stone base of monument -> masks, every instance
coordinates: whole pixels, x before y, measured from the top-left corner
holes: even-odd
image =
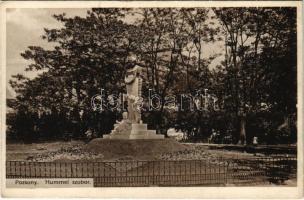
[[[164,135],[162,135],[156,134],[156,130],[148,130],[147,125],[148,124],[136,124],[132,123],[124,122],[123,123],[117,124],[114,125],[114,130],[109,134],[103,135],[103,138],[106,139],[117,139],[119,140],[124,139],[128,140],[145,139],[164,139]]]

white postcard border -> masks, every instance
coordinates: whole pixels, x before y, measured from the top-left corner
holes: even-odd
[[[1,188],[3,197],[84,197],[123,198],[281,198],[298,198],[303,196],[303,136],[302,132],[303,128],[303,62],[302,58],[303,38],[303,29],[302,2],[298,1],[213,1],[203,1],[199,2],[191,1],[172,1],[168,2],[164,1],[103,1],[44,1],[37,2],[31,1],[20,1],[16,2],[12,1],[10,2],[0,2],[1,16],[1,24],[0,28],[1,36],[1,88],[0,95],[2,100],[0,105],[1,115],[0,121],[1,123],[1,175]],[[27,189],[15,189],[5,187],[5,147],[6,93],[6,60],[6,16],[5,12],[6,8],[80,8],[103,7],[252,7],[269,7],[294,6],[298,8],[297,11],[298,63],[297,71],[298,97],[298,105],[297,103],[298,115],[298,172],[297,187],[283,187],[279,186],[271,187],[145,187],[129,188],[125,187],[119,188],[69,188]]]

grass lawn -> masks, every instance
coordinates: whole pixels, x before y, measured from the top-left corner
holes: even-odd
[[[26,144],[6,144],[6,160],[40,161],[54,161],[63,162],[76,160],[79,161],[104,161],[127,160],[188,160],[215,159],[220,157],[224,159],[228,159],[237,157],[241,159],[254,158],[255,156],[249,153],[241,153],[236,151],[218,150],[211,150],[205,145],[201,145],[197,143],[177,144],[175,142],[169,141],[168,143],[164,142],[160,144],[152,145],[139,141],[135,144],[122,145],[123,142],[114,142],[118,144],[107,143],[105,144],[93,143],[87,144],[82,141],[75,141],[67,142],[60,141],[56,142],[50,142]],[[92,156],[83,156],[87,151],[90,155],[95,154],[97,155],[91,159]],[[158,149],[156,151],[150,149]]]
[[[26,177],[30,176],[39,177],[55,177],[59,178],[78,177],[90,177],[94,178],[97,186],[118,186],[117,181],[123,186],[145,186],[153,184],[162,185],[177,185],[184,184],[188,185],[221,184],[228,184],[226,183],[241,185],[264,185],[267,178],[264,171],[255,167],[259,165],[253,159],[266,157],[262,155],[257,156],[253,154],[219,149],[209,149],[208,145],[200,144],[181,144],[175,141],[170,140],[154,141],[151,143],[148,141],[106,141],[98,139],[87,144],[81,141],[61,142],[53,142],[26,144],[8,144],[6,149],[7,161],[28,161],[23,163],[10,162],[10,166],[7,166],[7,174],[12,176]],[[229,161],[236,157],[242,162],[228,167],[224,161]],[[291,186],[295,186],[296,180],[294,176],[285,182]]]
[[[80,141],[75,141],[67,142],[59,141],[57,142],[46,142],[42,143],[22,144],[6,144],[6,160],[27,160],[32,157],[34,157],[38,155],[45,154],[52,152],[55,152],[63,148],[71,147],[75,145],[84,145],[84,142]]]

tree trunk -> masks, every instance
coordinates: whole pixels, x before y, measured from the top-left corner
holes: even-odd
[[[246,120],[244,116],[241,116],[240,119],[240,132],[238,144],[245,145],[246,145]]]

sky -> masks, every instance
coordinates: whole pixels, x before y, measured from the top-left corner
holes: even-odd
[[[51,43],[49,43],[41,38],[45,28],[58,28],[63,25],[51,16],[57,14],[65,13],[69,17],[78,16],[82,17],[86,16],[87,9],[83,8],[67,9],[58,9],[53,8],[41,9],[22,8],[20,9],[7,9],[6,12],[7,25],[6,28],[7,30],[6,35],[7,39],[6,62],[6,82],[8,82],[11,76],[19,73],[31,78],[37,76],[38,72],[25,72],[25,68],[31,62],[22,58],[20,54],[26,50],[28,46],[40,46],[47,49],[51,49],[53,47]],[[218,53],[223,51],[220,43],[213,43],[205,46],[205,56],[207,57],[210,55]],[[222,58],[217,58],[211,65],[216,65]],[[14,96],[14,92],[9,86],[8,89]]]
[[[56,20],[51,16],[54,14],[60,14],[64,12],[69,16],[85,16],[88,9],[30,9],[24,8],[22,9],[7,9],[6,14],[7,24],[6,25],[7,30],[6,35],[7,39],[6,56],[6,82],[8,82],[11,76],[20,73],[32,78],[36,76],[38,72],[26,72],[24,71],[26,67],[30,62],[22,58],[20,54],[26,50],[28,46],[41,46],[48,49],[52,48],[52,45],[41,38],[44,28],[57,28],[61,26],[61,23]],[[12,90],[9,87],[8,90]]]

